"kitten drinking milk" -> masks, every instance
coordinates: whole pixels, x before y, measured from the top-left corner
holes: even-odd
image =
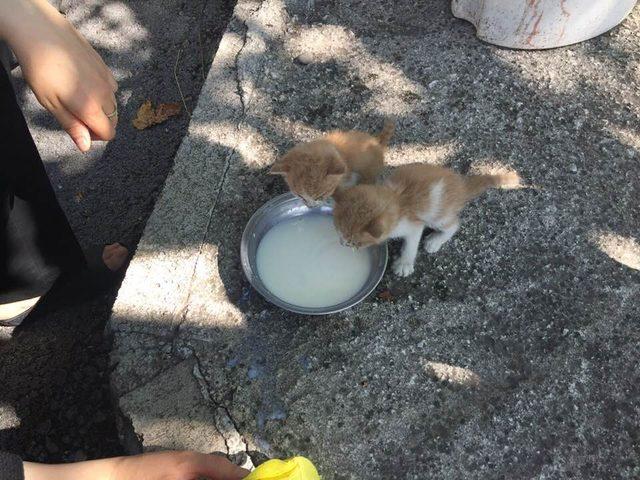
[[[336,190],[334,197],[336,204],[334,210],[334,220],[336,227],[347,244],[358,248],[380,243],[389,238],[404,238],[404,245],[400,256],[393,265],[394,273],[403,277],[412,274],[421,236],[425,226],[435,230],[426,237],[424,247],[427,252],[434,253],[457,232],[459,225],[459,214],[465,204],[489,188],[496,187],[516,187],[519,183],[519,176],[515,173],[496,175],[476,175],[464,176],[445,168],[423,164],[412,164],[397,168],[382,185],[361,185],[350,188]]]
[[[314,206],[327,200],[339,186],[351,186],[357,183],[374,184],[383,167],[384,151],[394,131],[394,124],[387,119],[380,134],[374,135],[357,131],[333,131],[318,139],[296,145],[275,163],[269,173],[283,175],[291,191],[303,199],[307,205]]]

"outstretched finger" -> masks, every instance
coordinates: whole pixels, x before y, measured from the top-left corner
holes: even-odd
[[[63,107],[61,104],[58,108],[52,110],[52,112],[62,127],[68,134],[81,152],[85,152],[89,150],[91,146],[91,137],[90,132],[86,125]]]
[[[89,128],[94,138],[101,140],[111,140],[115,134],[115,125],[108,117],[104,109],[113,107],[104,107],[99,103],[93,100],[91,97],[79,95],[72,104],[67,107],[73,114],[77,118]],[[103,103],[108,104],[112,103],[110,100]]]

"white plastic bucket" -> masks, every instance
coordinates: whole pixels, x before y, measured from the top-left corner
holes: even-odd
[[[471,22],[476,28],[477,36],[484,41],[505,47],[521,49],[541,49],[558,47],[580,42],[604,33],[619,24],[630,13],[637,0],[452,0],[452,11],[454,16]]]

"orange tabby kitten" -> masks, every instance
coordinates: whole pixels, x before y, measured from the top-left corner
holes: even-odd
[[[296,145],[275,163],[269,173],[283,175],[291,191],[303,199],[307,205],[314,206],[328,199],[339,186],[351,186],[357,183],[374,184],[383,167],[384,151],[394,130],[393,122],[386,120],[381,132],[375,136],[360,131],[332,131],[319,139]]]
[[[400,257],[394,262],[393,269],[398,276],[407,276],[414,272],[414,264],[421,236],[425,226],[435,230],[426,237],[424,249],[428,252],[437,252],[443,244],[451,238],[459,228],[459,213],[468,202],[489,188],[515,186],[520,182],[517,174],[463,176],[445,168],[423,164],[413,164],[400,167],[381,185],[361,185],[345,189],[338,189],[335,193],[334,221],[345,242],[351,246],[364,247],[380,243],[390,238],[404,238],[404,245]]]

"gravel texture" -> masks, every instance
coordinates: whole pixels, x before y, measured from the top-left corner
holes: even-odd
[[[151,449],[169,445],[217,450],[223,439],[227,454],[247,453],[255,464],[267,456],[308,455],[326,479],[636,478],[640,475],[638,345],[640,278],[638,159],[640,136],[638,8],[619,28],[592,41],[553,51],[523,52],[500,49],[478,41],[470,25],[451,16],[447,1],[359,1],[242,1],[237,5],[184,140],[116,302],[110,328],[114,338],[112,381],[129,439],[140,438],[127,447]],[[523,177],[526,189],[487,192],[464,212],[461,231],[436,256],[420,252],[414,277],[399,279],[388,272],[375,295],[350,311],[322,318],[308,318],[283,312],[261,300],[242,277],[238,246],[245,222],[262,203],[285,189],[280,179],[266,175],[267,168],[286,147],[332,128],[379,129],[385,116],[395,117],[398,126],[387,158],[391,165],[421,161],[446,165],[462,172],[513,169]],[[184,385],[185,395],[170,405],[157,403],[155,393],[172,383]],[[206,444],[185,425],[215,426]],[[199,384],[202,397],[192,395]]]
[[[67,137],[39,105],[20,79],[19,71],[15,72],[17,93],[59,199],[83,245],[98,245],[118,239],[135,248],[189,122],[189,115],[184,113],[162,125],[141,132],[132,128],[131,121],[141,103],[148,98],[155,102],[182,101],[176,82],[177,77],[189,112],[193,108],[233,6],[231,1],[200,0],[191,2],[168,0],[149,2],[125,2],[87,0],[53,1],[87,37],[114,71],[120,87],[118,95],[120,118],[117,138],[108,144],[96,144],[88,155],[78,154]],[[23,327],[15,329],[0,328],[0,449],[15,452],[27,459],[52,462],[78,460],[115,455],[123,452],[117,436],[109,384],[108,355],[109,345],[102,334],[115,296],[114,292],[93,302],[51,314],[33,314]]]

